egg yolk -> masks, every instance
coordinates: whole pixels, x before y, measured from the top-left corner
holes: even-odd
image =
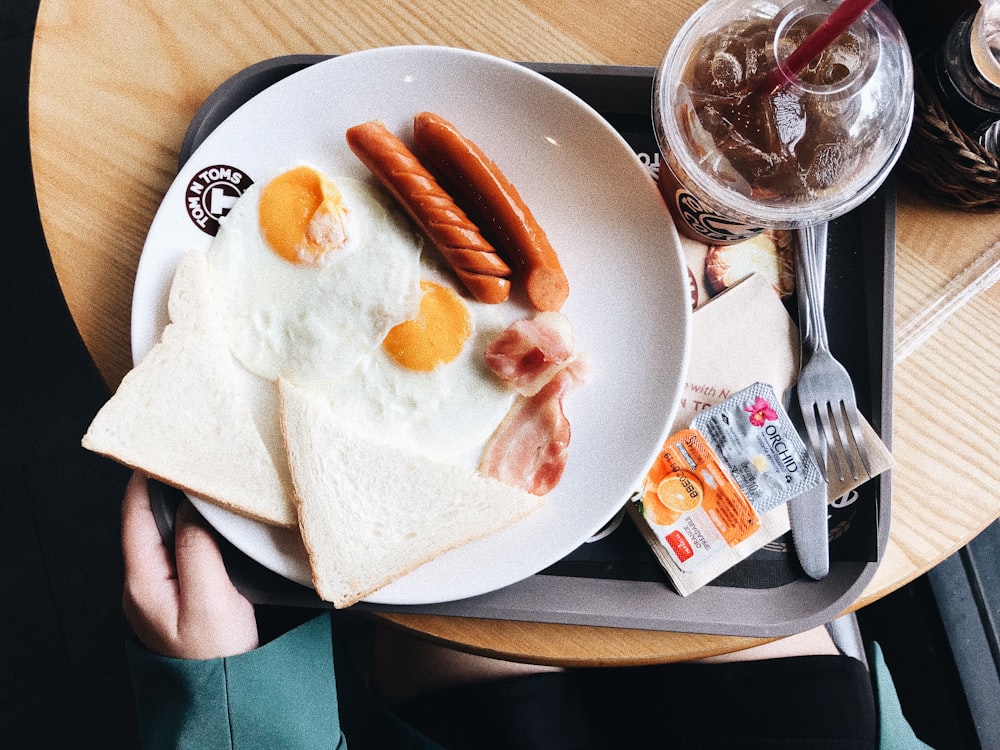
[[[383,346],[390,357],[399,365],[410,370],[428,372],[455,359],[461,351],[472,330],[470,315],[464,303],[454,290],[430,281],[421,281],[421,288],[423,293],[417,315],[414,319],[405,321],[392,328],[383,340]]]
[[[342,247],[346,240],[345,221],[346,212],[339,189],[327,178],[309,166],[300,166],[276,176],[262,190],[259,203],[259,222],[266,242],[275,253],[293,263],[301,265],[317,265],[328,251]]]

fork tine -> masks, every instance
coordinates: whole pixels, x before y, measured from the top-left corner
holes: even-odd
[[[865,443],[865,435],[861,423],[857,408],[853,403],[844,403],[844,412],[850,427],[850,432],[853,439],[856,450],[866,476],[870,478],[872,476],[872,472],[867,450]]]
[[[819,428],[820,422],[817,418],[817,404],[800,403],[801,413],[809,440],[809,446],[822,475],[827,476],[827,447],[825,436]]]
[[[858,480],[858,475],[852,449],[852,442],[848,435],[850,430],[843,411],[843,401],[832,402],[828,405],[831,428],[835,428],[836,436],[836,452],[839,471],[838,477],[842,482],[844,480],[848,472],[853,480]]]
[[[856,408],[847,400],[838,401],[800,402],[803,422],[813,456],[824,477],[834,476],[843,483],[848,475],[854,480],[858,480],[863,472],[865,477],[871,478],[870,463],[866,451],[864,434]]]
[[[828,462],[827,478],[832,471],[842,483],[845,479],[845,459],[843,445],[844,438],[842,429],[837,420],[831,402],[826,402],[820,405],[821,415],[820,423],[823,429],[827,446]]]

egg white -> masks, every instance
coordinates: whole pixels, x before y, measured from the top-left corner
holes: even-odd
[[[408,370],[395,362],[381,345],[372,350],[348,376],[325,389],[334,410],[370,436],[432,458],[460,463],[477,462],[483,446],[513,403],[515,391],[496,377],[485,364],[484,352],[489,343],[521,313],[512,305],[490,305],[477,302],[466,296],[462,298],[470,314],[472,333],[457,358],[428,372]],[[423,278],[455,289],[457,284],[426,258],[422,266]]]
[[[415,313],[419,304],[420,257],[422,241],[398,212],[390,209],[375,188],[361,181],[339,178],[336,182],[347,210],[347,241],[344,247],[331,250],[317,267],[294,264],[279,256],[266,244],[257,217],[263,183],[255,183],[240,198],[220,224],[220,229],[207,254],[214,288],[226,312],[225,323],[232,353],[248,370],[270,381],[281,376],[302,385],[321,385],[350,371],[376,347],[391,327]]]

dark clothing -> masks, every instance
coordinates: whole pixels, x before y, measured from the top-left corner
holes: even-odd
[[[577,750],[647,748],[922,748],[901,712],[892,682],[876,644],[871,676],[860,662],[848,656],[813,656],[720,664],[687,663],[636,668],[576,669],[450,689],[419,697],[391,710],[375,699],[348,655],[335,648],[329,614],[322,614],[248,654],[195,662],[155,655],[131,641],[128,646],[143,744],[147,750],[162,748],[296,750],[350,750],[533,749]]]

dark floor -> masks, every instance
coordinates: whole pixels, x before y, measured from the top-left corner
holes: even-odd
[[[2,277],[9,283],[0,298],[0,340],[4,342],[5,364],[0,370],[0,411],[3,428],[3,449],[0,461],[0,576],[3,607],[0,624],[4,654],[0,680],[0,746],[14,748],[128,748],[137,746],[134,714],[122,643],[126,630],[120,611],[121,567],[118,542],[118,508],[127,472],[78,448],[80,436],[107,394],[76,334],[53,275],[37,215],[27,145],[27,79],[36,0],[4,0],[0,6],[0,69],[3,73],[0,109],[4,148],[0,150],[0,203],[3,220]],[[879,640],[897,680],[904,710],[920,737],[938,749],[979,747],[947,637],[928,578],[923,578],[860,614],[864,638]]]

